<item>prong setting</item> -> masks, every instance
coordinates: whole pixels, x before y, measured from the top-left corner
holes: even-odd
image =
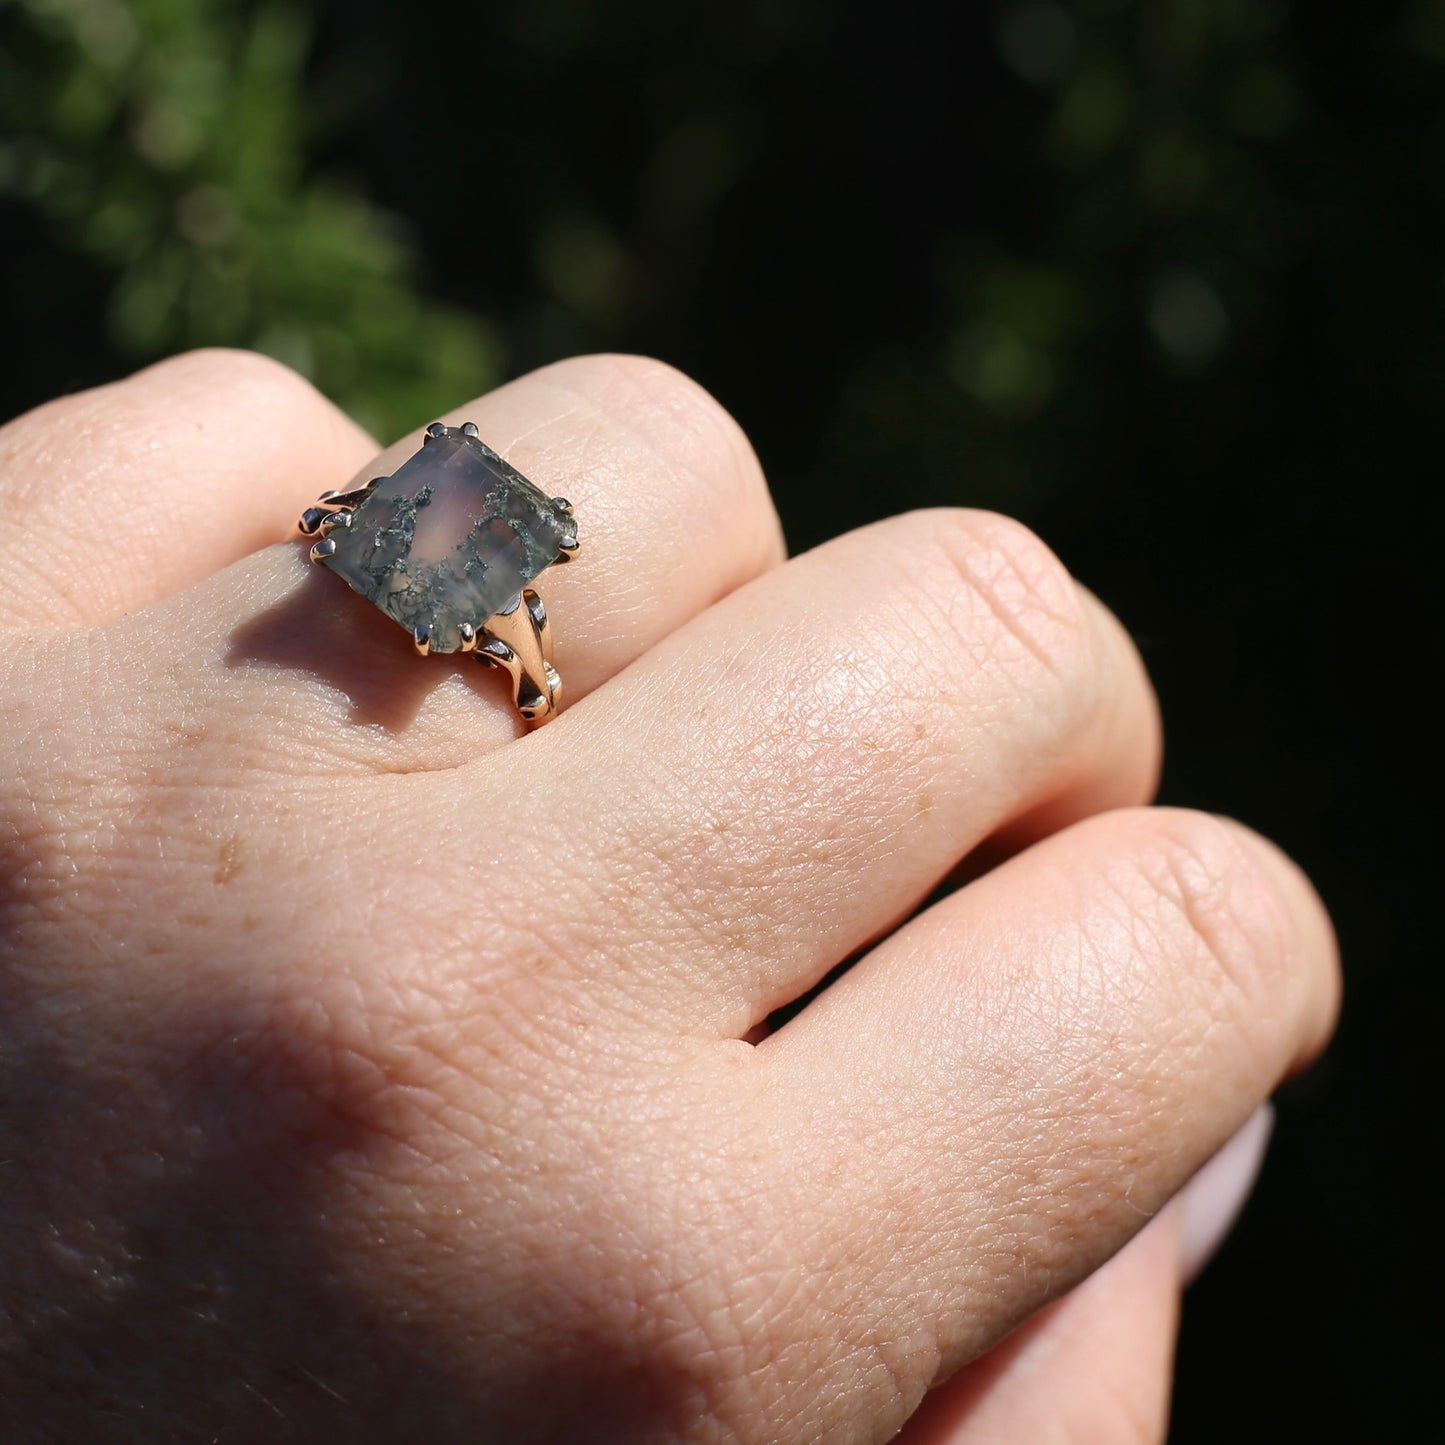
[[[300,515],[298,531],[311,541],[310,559],[323,563],[406,630],[418,655],[469,653],[482,665],[506,669],[518,713],[531,724],[543,723],[558,711],[562,682],[553,664],[553,634],[542,598],[528,583],[550,565],[571,561],[580,546],[571,500],[542,492],[481,440],[477,424],[435,422],[425,428],[423,441],[438,446],[424,461],[420,450],[389,476],[376,477],[347,491],[328,490]],[[435,502],[436,510],[429,512],[425,540],[415,521],[417,510]],[[510,528],[520,549],[514,554],[502,544]]]
[[[371,478],[364,486],[345,493],[334,490],[324,492],[313,505],[302,513],[297,525],[298,532],[304,537],[324,536],[335,526],[350,527],[354,512],[386,477]]]

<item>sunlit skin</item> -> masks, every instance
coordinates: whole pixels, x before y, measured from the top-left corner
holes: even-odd
[[[301,380],[259,357],[208,352],[42,408],[0,430],[4,648],[0,652],[0,1424],[7,1440],[529,1441],[964,1442],[1162,1440],[1182,1265],[1175,1192],[1329,1036],[1339,989],[1330,925],[1306,880],[1269,843],[1222,819],[1150,807],[1161,745],[1157,712],[1140,660],[1119,624],[1016,522],[962,509],[900,516],[788,561],[764,480],[742,432],[703,391],[661,364],[622,357],[566,361],[453,410],[548,494],[570,497],[587,543],[576,564],[543,575],[568,707],[527,734],[499,677],[459,654],[419,658],[402,630],[309,562],[285,529],[320,492],[391,471],[419,446],[414,434],[385,453]],[[855,954],[857,964],[780,1030],[765,1020]],[[972,882],[917,911],[959,865]]]

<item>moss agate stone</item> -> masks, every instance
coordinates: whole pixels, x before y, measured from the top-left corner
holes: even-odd
[[[477,438],[450,431],[433,438],[392,476],[381,480],[353,513],[349,526],[338,526],[330,534],[337,545],[324,564],[409,632],[429,628],[431,650],[448,653],[461,648],[460,625],[471,624],[477,631],[559,556],[563,541],[575,538],[574,522],[552,500]]]

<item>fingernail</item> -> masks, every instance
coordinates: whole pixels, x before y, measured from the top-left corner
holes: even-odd
[[[1228,1234],[1246,1203],[1260,1171],[1274,1125],[1274,1109],[1267,1103],[1261,1106],[1221,1150],[1199,1170],[1182,1192],[1181,1267],[1185,1281],[1192,1281],[1211,1259]]]

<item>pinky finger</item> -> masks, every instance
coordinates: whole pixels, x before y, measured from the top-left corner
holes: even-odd
[[[1168,1207],[1122,1251],[1062,1299],[1038,1314],[987,1354],[971,1363],[929,1394],[898,1438],[898,1445],[1012,1445],[1023,1440],[1038,1445],[1157,1445],[1165,1439],[1181,1285],[1181,1208],[1178,1201]]]

